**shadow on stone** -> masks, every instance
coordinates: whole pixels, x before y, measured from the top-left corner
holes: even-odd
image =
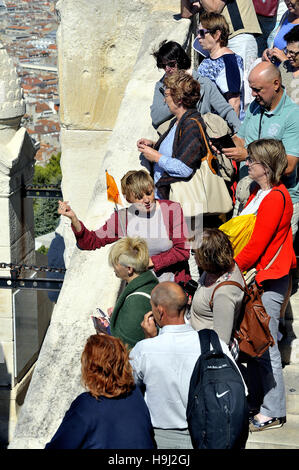
[[[48,256],[48,266],[54,268],[65,268],[64,256],[65,247],[65,243],[63,237],[55,231],[55,237],[52,241],[49,248],[47,256]],[[47,277],[54,279],[64,279],[64,273],[57,273],[49,272]],[[48,294],[49,300],[56,303],[59,296],[59,292],[53,292],[49,291]]]
[[[6,449],[9,441],[9,429],[10,407],[11,383],[11,374],[8,373],[6,362],[4,358],[4,352],[2,346],[0,342],[0,450]]]

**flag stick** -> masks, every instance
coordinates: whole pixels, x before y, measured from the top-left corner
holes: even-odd
[[[118,220],[120,224],[123,234],[124,237],[126,234],[126,230],[125,232],[122,221],[119,213],[117,204],[115,202],[115,209],[113,209],[117,212],[118,216]]]
[[[108,200],[112,202],[113,201],[115,205],[115,212],[117,212],[119,222],[124,236],[125,236],[126,232],[124,229],[123,225],[118,208],[117,203],[119,203],[122,205],[119,195],[119,192],[117,186],[113,177],[108,173],[107,169],[105,170],[106,176],[107,196]]]

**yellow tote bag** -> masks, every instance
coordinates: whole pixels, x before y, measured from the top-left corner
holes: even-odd
[[[256,214],[246,214],[244,215],[236,216],[220,226],[219,229],[223,231],[229,238],[232,244],[234,251],[234,256],[236,257],[249,241],[251,237],[255,224],[256,218]]]

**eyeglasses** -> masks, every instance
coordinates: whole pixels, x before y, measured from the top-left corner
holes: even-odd
[[[207,29],[201,28],[202,29],[198,29],[197,32],[197,36],[200,36],[200,38],[204,39],[206,34],[211,33],[212,31]]]
[[[253,160],[251,156],[247,156],[245,160],[248,165],[250,165],[259,164],[260,162]]]
[[[175,68],[177,64],[177,61],[175,60],[171,60],[173,61],[169,61],[164,63],[158,63],[158,68],[163,68],[165,71],[166,67],[171,68]]]
[[[299,53],[299,51],[291,51],[286,48],[282,51],[286,54],[284,55],[288,55],[292,57],[296,58]]]

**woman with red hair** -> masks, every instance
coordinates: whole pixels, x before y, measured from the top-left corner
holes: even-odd
[[[46,449],[155,449],[156,445],[153,436],[153,430],[148,409],[140,390],[135,386],[131,366],[129,360],[129,353],[120,339],[104,334],[96,334],[89,337],[81,357],[82,375],[82,381],[87,391],[79,395],[72,403],[57,431],[50,442],[46,445]]]

